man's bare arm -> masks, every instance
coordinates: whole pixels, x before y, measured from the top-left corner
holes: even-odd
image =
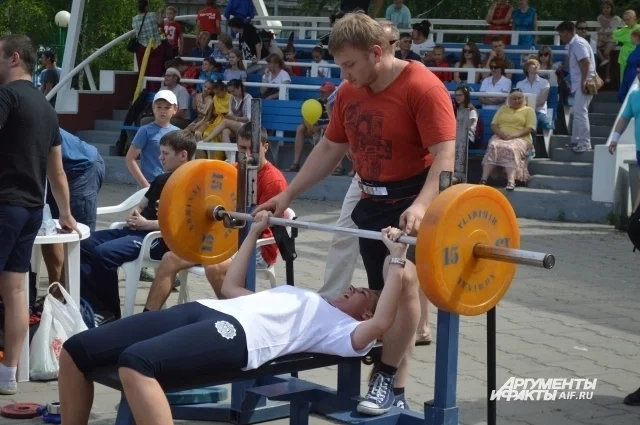
[[[403,275],[409,271],[397,264],[389,264],[387,270],[384,287],[380,295],[375,312],[372,318],[359,324],[351,335],[351,340],[353,348],[357,351],[366,348],[372,342],[381,338],[393,325],[396,318],[399,302],[403,286]],[[389,249],[391,257],[406,259],[407,245],[396,243],[390,244],[383,231],[383,240]],[[402,235],[397,228],[390,231],[397,236]]]
[[[439,176],[442,171],[453,171],[455,160],[455,140],[449,140],[430,147],[429,150],[434,156],[434,160],[425,183],[420,193],[413,203],[428,206],[431,202],[439,193]]]
[[[59,145],[52,148],[49,153],[47,163],[47,175],[51,188],[52,193],[59,208],[60,216],[71,216],[70,205],[70,198],[67,178],[62,163],[62,153],[61,146]]]
[[[254,293],[244,287],[246,278],[246,274],[250,261],[256,261],[252,254],[258,240],[262,233],[262,230],[257,230],[254,224],[235,256],[228,271],[225,276],[221,289],[221,293],[225,299],[229,299],[252,294]]]

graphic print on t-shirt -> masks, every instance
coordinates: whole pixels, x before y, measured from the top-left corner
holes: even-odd
[[[237,333],[235,327],[230,323],[226,321],[219,321],[215,323],[215,326],[219,334],[224,338],[229,340],[235,338],[235,337]]]
[[[381,173],[383,161],[390,161],[392,158],[392,141],[383,139],[384,119],[384,111],[376,110],[368,110],[362,111],[362,102],[355,102],[347,105],[345,127],[355,129],[355,142],[352,146],[353,150],[358,153],[358,159],[360,163],[360,169],[372,180],[379,181]]]

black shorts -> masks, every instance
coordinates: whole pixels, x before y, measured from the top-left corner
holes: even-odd
[[[247,366],[248,356],[246,334],[240,323],[233,317],[195,302],[190,302],[157,311],[139,313],[77,334],[68,339],[63,346],[81,372],[90,373],[100,367],[114,366],[130,368],[145,376],[157,379],[163,387],[173,388],[189,383],[200,383],[205,384],[215,379],[217,375],[232,370],[239,371]]]
[[[351,215],[353,222],[357,225],[359,229],[376,231],[380,231],[388,226],[399,227],[399,220],[404,211],[413,204],[415,197],[399,200],[393,202],[377,201],[370,198],[361,199],[356,205]],[[360,252],[368,278],[369,288],[376,290],[382,290],[384,285],[383,269],[385,257],[390,253],[382,241],[360,238],[359,241]],[[410,245],[407,254],[407,259],[415,264],[415,246]]]
[[[28,208],[8,205],[0,205],[0,249],[0,271],[5,272],[25,273],[29,272],[33,245],[41,225],[43,216],[43,207]]]

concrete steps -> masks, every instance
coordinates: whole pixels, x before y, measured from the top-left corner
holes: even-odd
[[[128,110],[114,110],[113,113],[113,120],[116,120],[122,122],[125,120]]]
[[[620,111],[621,104],[617,102],[599,102],[593,101],[590,106],[590,113],[611,114],[616,114]]]
[[[555,135],[551,136],[549,148],[552,153],[555,148],[565,148],[571,141],[571,136],[567,135]],[[608,132],[606,137],[597,137],[592,135],[591,141],[592,147],[606,143],[608,135]]]
[[[545,189],[565,191],[573,191],[590,194],[592,189],[592,177],[587,177],[565,176],[536,174],[537,175],[533,175],[527,186],[528,188],[537,189]]]
[[[100,131],[113,131],[120,132],[120,127],[123,123],[122,120],[117,120],[95,120],[94,129]]]
[[[574,177],[592,177],[593,173],[593,167],[591,163],[579,162],[564,162],[554,161],[550,159],[542,158],[535,158],[529,162],[529,171],[532,176],[539,175],[544,175]]]
[[[607,126],[610,128],[612,128],[614,124],[617,117],[617,113],[593,113],[593,112],[589,114],[590,124],[593,126]]]
[[[594,151],[592,150],[580,153],[576,153],[572,150],[567,148],[556,148],[551,151],[551,158],[553,161],[566,162],[572,162],[593,163],[594,159]]]
[[[82,140],[86,141],[86,142],[95,146],[103,157],[108,156],[116,155],[117,153],[116,143],[120,135],[120,131],[89,130],[85,131],[78,131],[76,135]]]

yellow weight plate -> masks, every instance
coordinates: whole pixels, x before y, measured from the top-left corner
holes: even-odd
[[[462,315],[470,316],[479,315],[486,312],[495,306],[507,292],[516,271],[515,264],[473,257],[473,248],[477,243],[516,249],[520,249],[520,234],[516,215],[508,199],[497,190],[491,187],[467,184],[461,184],[450,187],[437,196],[428,209],[421,224],[416,245],[416,266],[421,287],[428,299],[440,309]]]
[[[169,178],[162,191],[159,204],[158,215],[159,224],[163,239],[170,250],[184,260],[205,265],[218,264],[230,258],[238,250],[238,231],[224,227],[223,222],[208,216],[210,208],[220,205],[229,211],[235,211],[237,199],[237,169],[232,165],[222,161],[201,159],[191,161],[179,167]]]

